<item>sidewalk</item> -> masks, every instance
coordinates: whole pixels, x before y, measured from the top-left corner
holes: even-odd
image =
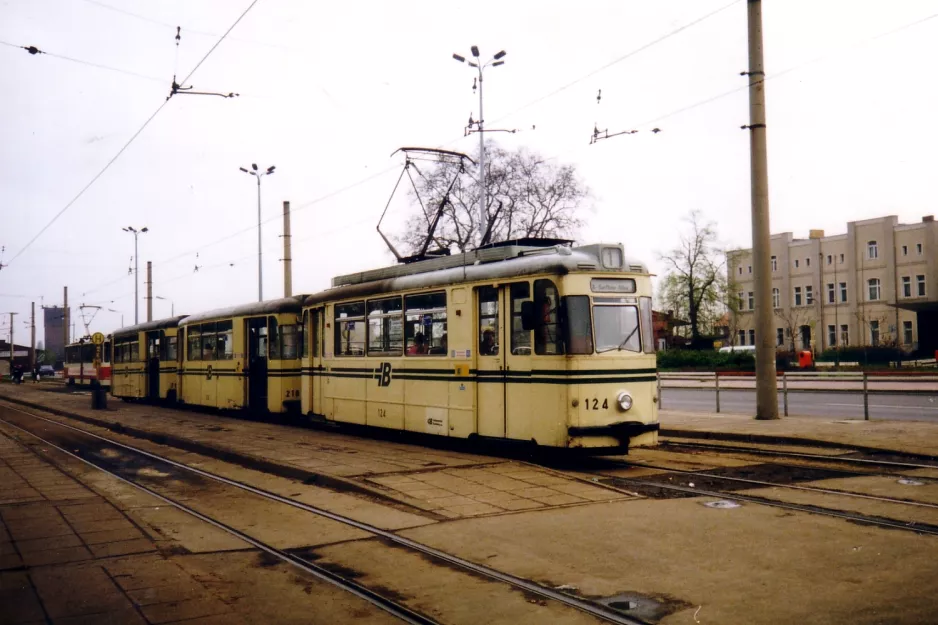
[[[918,421],[844,419],[840,418],[831,419],[793,416],[771,421],[757,421],[750,415],[662,410],[659,414],[663,436],[684,437],[702,437],[708,433],[708,438],[738,440],[750,437],[751,442],[772,442],[785,443],[801,441],[938,457],[938,423]]]

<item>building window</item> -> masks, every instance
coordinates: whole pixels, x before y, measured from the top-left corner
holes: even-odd
[[[843,303],[847,302],[847,286],[846,282],[839,282],[840,292],[840,301]]]
[[[752,274],[752,267],[750,264],[748,267],[748,274]]]
[[[740,266],[738,269],[738,274],[741,275],[742,275],[743,271],[742,267]]]
[[[805,298],[807,306],[813,305],[813,287],[809,285],[805,287]]]
[[[908,252],[908,246],[906,245],[902,245],[901,248],[902,254],[903,256],[907,256]]]
[[[918,243],[917,245],[916,243],[916,249],[917,255],[922,255],[923,250],[923,246],[922,243]]]
[[[875,346],[879,344],[880,334],[879,320],[872,320],[869,322],[870,330],[870,337],[871,345]]]
[[[774,256],[771,256],[771,271],[773,272],[777,271],[777,256],[772,255]]]
[[[784,332],[783,328],[777,328],[777,332],[776,336],[777,346],[783,346],[784,344]]]
[[[739,345],[742,345],[741,346],[746,344],[746,334],[745,330],[739,330],[738,333],[738,337]]]
[[[802,292],[801,287],[794,287],[794,306],[802,306]]]
[[[841,346],[845,346],[849,345],[849,339],[848,324],[841,324],[840,329]]]
[[[826,258],[827,265],[831,265],[832,263],[832,255],[828,254]]]
[[[918,296],[923,297],[926,295],[925,280],[925,275],[916,275],[917,287],[917,292]]]
[[[772,288],[772,294],[773,308],[777,309],[780,308],[780,292],[778,288]]]
[[[879,278],[868,279],[869,301],[875,301],[880,299],[881,293],[881,286]]]
[[[828,347],[836,346],[836,325],[828,325]]]
[[[754,310],[754,293],[752,292],[748,292],[748,307],[750,310]]]
[[[749,340],[749,344],[754,346],[756,344],[755,341],[755,330],[753,329],[749,329],[748,332]]]
[[[868,259],[878,259],[878,246],[876,241],[868,241]]]
[[[809,257],[805,259],[806,268],[811,266],[811,261],[810,257]]]
[[[913,341],[912,321],[903,321],[903,341],[905,345],[912,345]]]
[[[828,303],[832,304],[835,303],[835,287],[834,283],[828,283],[827,286]]]
[[[912,293],[911,280],[911,276],[903,276],[902,281],[903,297],[911,297]]]
[[[739,292],[738,295],[738,304],[739,310],[745,310],[744,296],[744,292]]]
[[[799,267],[799,259],[794,259],[794,267],[797,268]]]
[[[839,256],[839,263],[842,264],[845,262],[845,257],[843,253],[842,252]]]

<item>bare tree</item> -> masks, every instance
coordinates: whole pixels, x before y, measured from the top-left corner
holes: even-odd
[[[809,321],[813,308],[809,307],[803,307],[791,306],[786,309],[778,309],[775,314],[782,322],[790,342],[790,349],[792,352],[797,351],[796,341],[800,334],[800,328],[806,325],[810,325]]]
[[[486,206],[491,224],[490,241],[508,240],[526,237],[546,237],[573,238],[584,222],[579,216],[591,198],[591,191],[578,177],[573,165],[558,165],[526,149],[507,151],[492,143],[486,143]],[[479,245],[485,232],[485,224],[478,223],[479,185],[474,171],[466,171],[456,180],[433,238],[438,248],[465,251]],[[430,168],[421,167],[414,178],[417,190],[413,197],[418,209],[407,221],[406,233],[399,239],[412,250],[417,250],[422,246],[427,230],[452,179],[458,172],[459,164],[442,163]]]
[[[694,209],[684,220],[688,226],[681,235],[680,244],[666,254],[658,254],[667,267],[660,289],[660,299],[668,308],[685,314],[690,324],[691,342],[696,345],[704,332],[712,332],[713,325],[725,311],[727,299],[726,280],[722,272],[724,254],[716,247],[717,235],[711,222],[704,222],[700,211]]]

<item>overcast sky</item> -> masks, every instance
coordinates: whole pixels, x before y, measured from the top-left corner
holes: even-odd
[[[144,263],[154,265],[155,317],[194,312],[257,299],[256,183],[238,167],[277,165],[276,173],[262,181],[265,299],[282,296],[281,201],[293,203],[294,293],[327,288],[331,276],[389,264],[391,260],[374,228],[400,172],[401,159],[389,155],[403,145],[433,146],[470,152],[478,139],[462,137],[470,113],[478,117],[472,70],[451,58],[477,44],[486,58],[504,48],[505,65],[486,70],[484,113],[488,127],[521,129],[491,136],[508,149],[525,146],[557,162],[574,164],[596,199],[579,242],[623,242],[629,255],[660,269],[656,254],[676,245],[680,218],[696,208],[714,221],[726,247],[750,246],[750,208],[747,89],[746,2],[741,0],[470,2],[307,2],[259,0],[189,80],[197,90],[241,93],[238,98],[174,96],[107,172],[24,252],[22,248],[85,187],[166,99],[174,72],[182,79],[250,4],[250,0],[3,0],[0,4],[0,42],[37,47],[50,55],[31,55],[22,49],[0,44],[0,245],[5,246],[0,273],[0,312],[17,311],[16,333],[25,338],[30,302],[59,305],[67,284],[76,322],[79,303],[103,306],[90,328],[107,332],[133,321],[132,237],[122,226],[151,229],[140,237],[140,318],[145,321]],[[771,231],[844,233],[847,221],[892,214],[909,223],[933,212],[938,182],[936,57],[938,0],[764,0]],[[613,132],[635,128],[641,132],[588,145],[594,123]],[[711,16],[631,56],[631,52],[713,12]],[[174,26],[183,27],[177,55]],[[6,337],[10,323],[3,317],[0,332]]]

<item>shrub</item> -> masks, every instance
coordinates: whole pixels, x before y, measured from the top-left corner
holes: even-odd
[[[837,360],[838,351],[840,362],[857,362],[861,365],[870,364],[885,364],[896,360],[897,351],[895,347],[877,346],[849,346],[844,348],[824,350],[817,358],[818,361],[832,362]]]
[[[676,369],[712,371],[717,369],[724,370],[754,370],[755,366],[753,354],[745,352],[722,352],[706,350],[683,350],[672,349],[657,353],[657,365],[659,369]]]

